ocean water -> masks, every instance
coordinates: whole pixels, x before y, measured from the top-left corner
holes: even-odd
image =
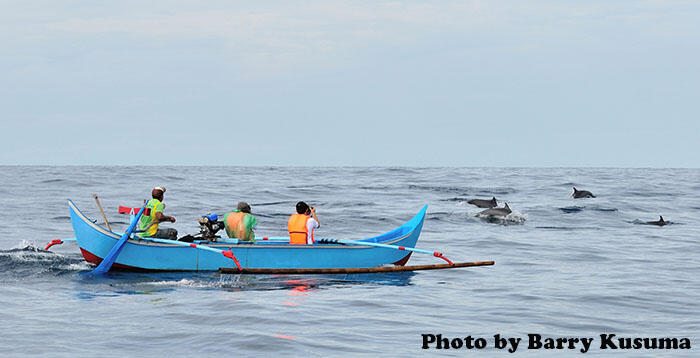
[[[494,335],[523,339],[513,356],[568,356],[582,354],[576,349],[527,349],[528,333],[551,337],[594,337],[588,356],[700,356],[700,220],[700,169],[452,168],[117,167],[4,166],[0,168],[0,300],[0,356],[77,357],[169,356],[173,357],[296,356],[338,357],[353,356],[501,356],[510,354],[494,347]],[[90,217],[103,222],[91,194],[97,193],[114,229],[123,230],[129,218],[117,214],[118,205],[137,206],[156,185],[166,185],[166,213],[177,218],[173,226],[183,235],[198,232],[197,216],[212,212],[223,214],[241,200],[249,201],[259,221],[257,236],[284,235],[288,216],[299,199],[316,206],[322,226],[317,235],[340,238],[372,236],[398,227],[428,203],[428,214],[417,248],[440,251],[453,261],[496,261],[494,266],[407,273],[350,275],[224,275],[217,273],[111,273],[101,278],[85,278],[79,274],[91,269],[73,242],[42,250],[51,239],[73,237],[66,201],[69,197]],[[615,334],[620,337],[664,337],[689,338],[691,350],[600,349],[600,334]],[[488,346],[482,349],[422,349],[424,333],[453,338],[484,338]],[[474,216],[482,209],[467,204],[467,199],[494,197],[514,210],[505,220],[488,221]],[[442,263],[438,258],[414,253],[408,264]],[[572,199],[572,186],[594,192],[596,199]],[[643,224],[661,216],[672,224],[661,227]]]

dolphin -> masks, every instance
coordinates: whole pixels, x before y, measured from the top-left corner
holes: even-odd
[[[468,201],[468,203],[476,206],[480,208],[492,208],[497,207],[497,202],[495,197],[491,197],[493,198],[491,200],[479,199],[473,199]]]
[[[574,186],[573,189],[574,191],[572,195],[575,198],[595,198],[595,194],[594,196],[590,191],[584,190],[577,190]]]
[[[667,222],[662,218],[664,217],[660,216],[658,221],[650,221],[645,223],[647,224],[661,226],[663,226],[667,224]]]
[[[503,219],[508,215],[513,212],[512,211],[508,205],[506,202],[503,208],[494,207],[496,208],[491,208],[484,210],[477,214],[478,217],[494,218],[498,218]]]

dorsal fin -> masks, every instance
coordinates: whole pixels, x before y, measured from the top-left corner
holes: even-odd
[[[660,220],[658,221],[662,222],[665,222],[662,216],[660,214]]]
[[[508,204],[507,203],[506,201],[504,208],[505,209],[511,210]]]

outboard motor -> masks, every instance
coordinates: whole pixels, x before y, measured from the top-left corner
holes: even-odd
[[[218,221],[218,215],[214,213],[209,213],[211,214],[203,215],[197,220],[200,225],[200,232],[194,235],[188,234],[184,236],[177,239],[179,241],[188,242],[192,242],[195,240],[211,241],[214,242],[221,237],[215,234],[219,231],[225,228],[225,226],[223,222]]]
[[[198,220],[200,227],[200,233],[196,236],[201,236],[201,239],[204,240],[216,241],[217,238],[221,237],[215,234],[226,227],[223,222],[218,221],[218,215],[214,213],[212,214],[202,215]]]

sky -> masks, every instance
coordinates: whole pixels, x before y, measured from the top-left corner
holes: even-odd
[[[0,0],[0,165],[172,165],[530,167],[700,167],[700,1],[651,0],[647,1],[504,1],[500,0],[412,1],[34,1]]]

